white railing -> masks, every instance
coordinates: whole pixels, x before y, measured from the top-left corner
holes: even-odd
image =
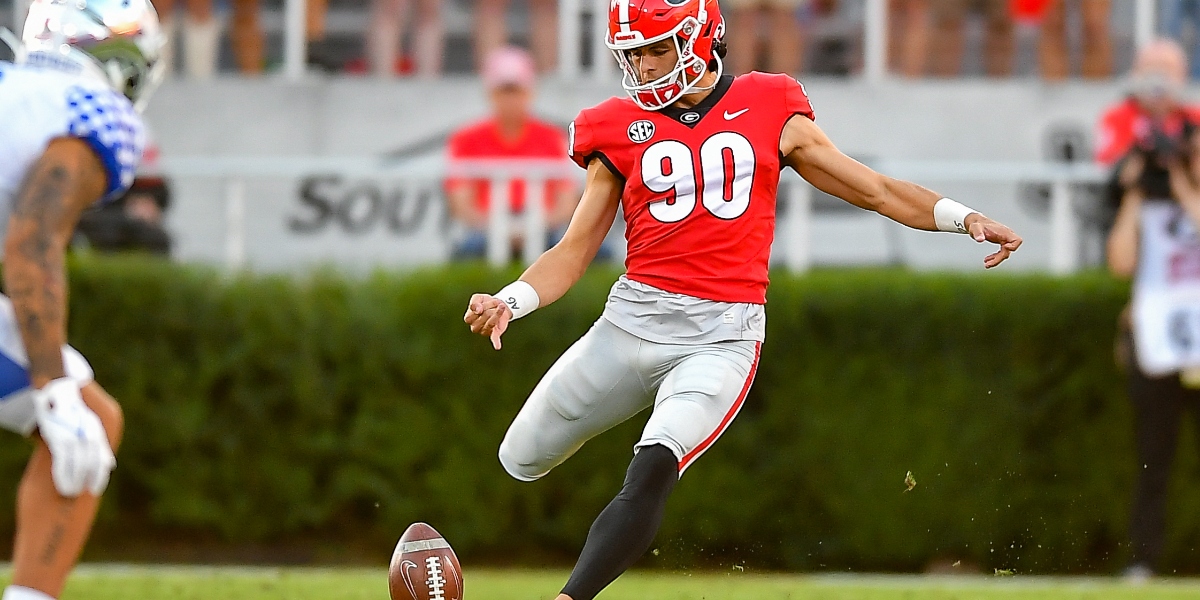
[[[582,180],[582,171],[574,165],[560,161],[532,161],[477,160],[473,161],[456,161],[445,166],[445,176],[451,178],[489,180],[488,229],[487,259],[490,264],[501,265],[508,261],[511,248],[509,242],[513,229],[513,215],[510,209],[510,189],[512,180],[524,180],[524,212],[519,216],[523,221],[522,261],[529,265],[545,251],[548,228],[544,194],[547,180]]]
[[[1052,163],[960,161],[938,162],[885,160],[872,163],[875,168],[893,177],[914,181],[933,183],[1051,183],[1050,206],[1050,228],[1051,232],[1048,271],[1058,275],[1070,274],[1080,267],[1079,221],[1072,204],[1071,185],[1078,183],[1100,183],[1107,180],[1108,172],[1096,164],[1065,165]]]
[[[163,159],[160,167],[167,176],[181,178],[216,179],[224,182],[225,241],[224,246],[225,264],[231,268],[240,268],[246,264],[247,212],[246,182],[251,179],[280,178],[302,179],[314,175],[336,175],[346,177],[375,177],[412,182],[431,182],[437,187],[448,178],[483,180],[489,181],[489,202],[487,259],[493,265],[505,265],[509,259],[511,235],[518,229],[523,235],[522,260],[528,264],[546,250],[547,226],[544,194],[546,182],[552,180],[583,180],[583,171],[571,163],[555,160],[484,160],[460,161],[432,166],[426,163],[397,165],[372,157],[180,157]],[[508,211],[510,183],[515,180],[525,181],[524,211],[519,216]]]
[[[888,31],[888,0],[866,0],[864,15],[863,73],[865,78],[870,81],[880,81],[888,75],[888,43],[887,39]]]
[[[307,63],[306,0],[285,0],[284,15],[284,62],[283,73],[287,80],[295,81],[303,78]]]
[[[610,0],[559,0],[559,49],[558,63],[560,76],[566,80],[578,79],[583,72],[583,47],[586,41],[591,49],[591,69],[589,74],[593,79],[606,80],[612,79],[616,71],[616,66],[604,44],[605,33]],[[583,25],[585,19],[589,20],[590,27],[586,31]],[[590,39],[584,39],[585,31],[590,32]]]
[[[1134,37],[1136,47],[1140,48],[1151,42],[1157,36],[1157,27],[1158,5],[1157,0],[1135,0],[1135,14]]]
[[[476,161],[452,164],[391,165],[377,158],[339,157],[320,158],[246,157],[205,158],[183,157],[162,160],[163,171],[171,177],[224,180],[225,262],[230,268],[240,268],[246,264],[247,208],[246,180],[265,178],[302,178],[320,174],[334,174],[346,177],[376,177],[409,182],[433,182],[436,186],[447,177],[489,180],[490,194],[487,258],[491,264],[502,265],[509,260],[511,234],[518,225],[524,235],[522,262],[530,263],[545,250],[546,228],[542,182],[552,179],[582,180],[582,170],[559,161]],[[1050,233],[1048,272],[1065,275],[1080,268],[1080,222],[1072,205],[1071,184],[1103,182],[1107,173],[1096,165],[1062,165],[1034,162],[912,161],[884,160],[871,163],[877,170],[898,178],[934,184],[955,183],[989,184],[1050,183]],[[785,266],[800,273],[811,267],[812,188],[788,170],[782,193],[787,206],[779,223],[777,236],[785,255]],[[526,180],[525,211],[520,215],[510,214],[508,192],[512,179]]]

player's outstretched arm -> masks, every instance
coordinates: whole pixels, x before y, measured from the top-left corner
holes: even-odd
[[[781,137],[780,149],[784,162],[817,188],[867,210],[871,210],[907,226],[928,231],[953,230],[969,234],[978,242],[991,242],[999,245],[999,250],[984,259],[986,268],[997,266],[1022,244],[1021,237],[1007,227],[975,211],[958,217],[951,212],[944,218],[948,223],[940,225],[934,208],[943,197],[921,186],[882,175],[842,153],[813,121],[799,114],[789,120]]]
[[[52,141],[30,172],[18,194],[10,216],[4,251],[3,287],[11,299],[29,360],[29,375],[33,386],[39,388],[65,375],[61,350],[66,342],[66,305],[67,287],[65,269],[66,248],[82,211],[102,197],[106,191],[107,175],[99,159],[86,142],[73,138],[60,138]]]
[[[615,218],[624,182],[597,159],[589,163],[586,185],[580,202],[561,241],[546,252],[525,271],[518,280],[494,295],[476,294],[471,297],[464,319],[473,332],[491,338],[494,348],[501,349],[500,338],[511,321],[561,298],[582,276],[600,248]]]

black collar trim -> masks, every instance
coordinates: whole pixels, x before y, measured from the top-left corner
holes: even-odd
[[[663,108],[659,111],[666,116],[690,128],[694,128],[721,99],[729,89],[734,79],[733,75],[726,74],[720,78],[711,93],[695,106],[688,108],[680,108],[674,105]]]

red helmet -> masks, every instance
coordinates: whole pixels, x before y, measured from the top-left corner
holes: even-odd
[[[722,68],[721,54],[717,49],[722,43],[725,27],[717,0],[611,0],[606,45],[614,54],[624,73],[622,85],[636,103],[646,110],[658,110],[671,104],[694,87],[712,64],[720,76]],[[669,73],[651,82],[643,82],[629,59],[627,51],[666,39],[674,39],[678,58],[675,68]]]

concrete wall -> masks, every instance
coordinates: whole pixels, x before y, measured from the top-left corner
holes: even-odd
[[[466,122],[486,115],[487,107],[479,81],[468,78],[423,82],[341,78],[292,84],[273,79],[253,80],[230,79],[201,84],[171,80],[158,92],[147,114],[164,156],[363,156],[384,154],[437,138]],[[918,160],[1042,160],[1051,131],[1067,129],[1088,134],[1103,107],[1122,96],[1121,83],[1045,85],[1035,80],[927,82],[894,81],[876,85],[841,79],[804,80],[817,112],[817,122],[844,151],[858,157]],[[451,234],[439,201],[417,200],[421,191],[399,192],[402,200],[392,201],[401,183],[352,178],[324,182],[318,190],[326,197],[350,199],[340,226],[336,218],[319,228],[314,207],[300,198],[301,181],[275,179],[256,179],[248,183],[248,263],[255,268],[280,269],[327,262],[356,267],[418,264],[445,258]],[[818,264],[869,264],[902,262],[922,268],[974,268],[984,250],[956,236],[911,232],[870,214],[850,212],[821,213],[813,228],[813,252]],[[217,261],[223,257],[225,216],[220,181],[185,178],[177,180],[177,203],[171,217],[181,259]],[[1043,269],[1047,260],[1048,230],[1045,216],[1019,202],[1016,185],[921,183],[955,197],[1017,227],[1030,241],[1013,263],[1014,268]],[[546,82],[540,91],[536,109],[546,119],[567,123],[579,110],[622,91],[612,84]],[[418,224],[400,217],[404,228],[388,227],[388,202],[402,211],[423,211]],[[426,194],[438,191],[435,179],[415,186]]]
[[[387,152],[486,115],[487,107],[481,85],[473,78],[454,78],[428,82],[414,80],[382,81],[366,78],[342,78],[290,84],[274,79],[250,80],[230,78],[207,83],[169,81],[157,92],[147,114],[164,151],[170,155],[247,154],[276,155],[342,155]],[[842,79],[805,79],[805,84],[815,107],[819,124],[848,152],[915,159],[1026,159],[1040,157],[1043,131],[1050,125],[1065,120],[1090,127],[1098,113],[1121,95],[1121,83],[1046,85],[1034,80],[892,82],[875,85]],[[541,87],[536,109],[545,118],[567,122],[580,110],[622,91],[616,85],[546,82]]]

